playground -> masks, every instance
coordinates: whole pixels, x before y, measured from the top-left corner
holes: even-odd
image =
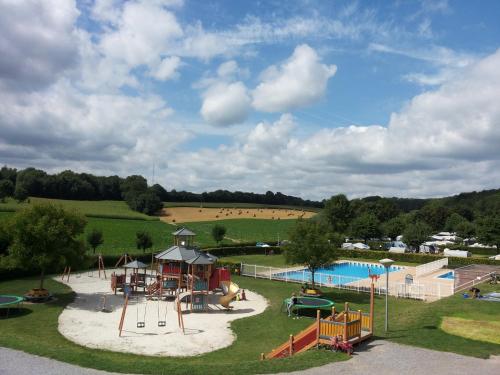
[[[98,272],[87,272],[71,275],[69,282],[65,279],[64,283],[73,289],[76,294],[75,300],[65,308],[59,317],[58,331],[69,340],[86,347],[133,354],[156,356],[193,356],[230,346],[236,338],[229,326],[232,321],[262,313],[267,307],[267,300],[258,294],[245,290],[247,301],[235,301],[231,303],[232,309],[228,310],[219,305],[209,303],[207,312],[200,313],[191,313],[182,302],[184,331],[179,326],[175,300],[148,300],[144,295],[130,296],[121,336],[119,336],[118,328],[124,305],[124,296],[120,293],[114,295],[110,288],[109,274],[120,270],[106,270],[108,278],[98,277]],[[138,328],[137,321],[144,322],[144,327]],[[165,321],[165,326],[159,326],[158,321]],[[54,279],[60,282],[60,277]]]

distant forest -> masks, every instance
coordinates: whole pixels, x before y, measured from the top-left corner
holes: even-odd
[[[161,202],[203,202],[226,203],[253,203],[273,205],[285,205],[322,208],[323,202],[313,201],[283,194],[279,192],[274,193],[269,191],[264,194],[259,194],[248,192],[218,190],[211,192],[195,193],[184,191],[168,190],[158,184],[148,186],[147,181],[144,177],[135,175],[124,178],[117,176],[97,176],[86,173],[78,173],[68,170],[55,174],[49,174],[42,170],[31,168],[27,168],[23,170],[18,170],[4,166],[0,171],[0,197],[13,196],[17,199],[23,199],[28,196],[61,199],[84,200],[127,200],[127,193],[134,192],[148,193],[156,195]]]
[[[132,208],[142,212],[151,212],[159,206],[159,202],[202,202],[225,203],[256,203],[261,204],[324,208],[331,198],[320,201],[307,200],[297,197],[269,191],[264,194],[236,191],[218,190],[210,192],[194,193],[186,191],[168,190],[158,184],[149,186],[146,179],[142,176],[134,175],[124,178],[117,176],[97,176],[86,173],[78,173],[68,170],[55,174],[50,174],[40,169],[28,168],[21,170],[5,166],[0,169],[0,199],[11,196],[21,201],[29,196],[61,199],[84,200],[126,200]],[[457,213],[469,221],[473,221],[479,215],[491,214],[500,212],[500,189],[463,193],[451,197],[431,199],[397,198],[386,198],[375,196],[348,200],[351,216],[356,217],[367,211],[374,213],[380,221],[384,222],[401,214],[419,210],[420,214],[434,217],[436,222],[431,224],[435,228],[439,228],[451,213]]]

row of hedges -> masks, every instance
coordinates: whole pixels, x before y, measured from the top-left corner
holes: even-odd
[[[463,250],[468,251],[474,254],[489,255],[497,255],[498,253],[497,249],[495,248],[482,248],[466,246],[458,244],[451,244],[449,245],[443,246],[439,246],[440,250],[443,251],[445,247],[446,248],[453,250]]]
[[[337,254],[341,257],[379,260],[388,257],[394,260],[399,261],[417,263],[421,264],[430,262],[444,258],[440,255],[438,255],[415,253],[406,253],[402,254],[394,253],[389,253],[386,251],[364,250],[355,250],[339,249]],[[485,258],[473,257],[466,258],[448,257],[450,267],[456,267],[473,264],[477,264],[500,265],[500,261],[497,261]]]
[[[266,247],[248,246],[226,246],[228,247],[205,248],[202,250],[212,254],[218,257],[236,256],[241,255],[268,254],[271,250],[273,254],[282,254],[282,248],[275,246]]]

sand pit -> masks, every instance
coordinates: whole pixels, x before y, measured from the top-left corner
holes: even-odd
[[[309,218],[315,215],[315,212],[307,211],[283,209],[255,208],[210,208],[188,207],[173,207],[163,209],[160,219],[169,223],[179,223],[203,221],[209,221],[235,219],[256,219],[279,220],[305,218]]]
[[[267,300],[260,295],[246,290],[247,301],[233,301],[233,311],[218,310],[214,305],[209,305],[212,311],[204,313],[184,313],[185,335],[178,326],[177,315],[172,301],[150,301],[146,302],[144,297],[136,298],[132,297],[128,306],[122,337],[118,337],[118,327],[124,301],[123,295],[113,295],[110,290],[109,271],[107,280],[99,279],[96,270],[91,276],[88,272],[72,275],[69,282],[65,282],[77,293],[76,299],[59,316],[59,332],[68,339],[78,344],[91,348],[153,356],[192,356],[227,347],[236,339],[230,327],[230,321],[262,313],[267,307]],[[162,321],[166,311],[166,327],[158,327],[158,313]],[[99,312],[104,295],[106,299],[106,307],[110,312]],[[145,328],[137,328],[137,317],[145,322]]]

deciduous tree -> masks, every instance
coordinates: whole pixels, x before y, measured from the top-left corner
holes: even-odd
[[[62,207],[50,204],[43,204],[30,207],[19,212],[12,218],[9,227],[11,238],[11,243],[8,249],[8,256],[13,266],[27,269],[31,268],[40,271],[40,289],[43,289],[45,275],[46,271],[54,271],[65,266],[75,266],[83,261],[85,254],[85,246],[80,238],[86,224],[85,218],[77,213],[65,211]]]
[[[96,248],[102,244],[103,244],[104,240],[102,231],[98,229],[94,228],[87,235],[87,243],[91,246],[93,250],[93,254],[95,254]]]
[[[211,231],[213,239],[215,240],[217,244],[220,244],[224,238],[224,237],[226,233],[226,228],[223,226],[219,224],[215,224]]]
[[[331,237],[326,227],[320,223],[315,221],[311,221],[299,220],[290,232],[289,236],[290,242],[284,248],[284,253],[287,263],[296,264],[302,264],[308,268],[312,275],[312,283],[314,288],[315,280],[315,273],[318,268],[328,265],[335,260],[337,244],[330,244]]]

